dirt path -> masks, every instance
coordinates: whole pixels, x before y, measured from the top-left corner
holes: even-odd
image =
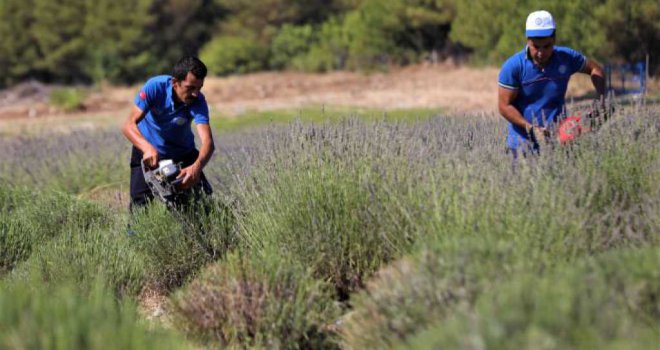
[[[386,73],[365,74],[352,72],[335,72],[324,74],[284,72],[271,72],[221,78],[207,77],[203,90],[214,114],[229,117],[236,117],[247,111],[261,111],[287,108],[292,109],[310,105],[347,106],[387,109],[416,108],[441,108],[450,113],[455,112],[495,111],[498,68],[493,67],[479,68],[458,67],[450,64],[439,64],[394,68]],[[0,91],[0,135],[10,129],[15,130],[39,125],[43,128],[80,126],[93,127],[98,124],[117,123],[127,115],[133,97],[140,86],[126,87],[100,86],[92,90],[85,101],[83,111],[65,113],[48,104],[48,95],[53,88],[36,82],[26,82],[8,90]],[[572,79],[569,89],[569,96],[584,93],[588,88],[588,77]]]
[[[439,107],[454,111],[491,110],[494,106],[497,69],[491,68],[479,69],[456,67],[445,65],[417,66],[393,70],[387,73],[362,74],[350,72],[336,72],[323,75],[298,73],[262,73],[246,76],[212,80],[207,83],[204,89],[213,107],[225,115],[237,115],[247,110],[266,110],[286,108],[297,108],[310,105],[350,106],[389,109],[412,108],[434,108]]]

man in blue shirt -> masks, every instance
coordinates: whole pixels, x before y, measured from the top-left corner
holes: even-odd
[[[200,92],[207,72],[206,66],[197,58],[188,55],[175,64],[172,76],[166,75],[156,76],[149,79],[135,97],[134,105],[122,128],[123,133],[133,145],[130,165],[131,169],[131,183],[130,188],[131,208],[145,204],[154,197],[145,181],[141,167],[142,159],[148,167],[155,168],[161,159],[171,159],[176,163],[182,163],[182,169],[178,178],[182,180],[180,186],[182,190],[192,189],[200,193],[211,194],[212,190],[202,171],[215,149],[211,130],[209,124],[209,110],[204,95]],[[195,148],[194,135],[191,129],[191,123],[194,119],[201,142],[199,151]]]
[[[500,113],[508,122],[507,146],[515,158],[521,151],[523,155],[539,152],[539,145],[548,135],[550,130],[559,119],[564,111],[565,95],[570,76],[575,73],[589,74],[600,100],[604,102],[605,84],[603,69],[599,64],[571,48],[555,46],[555,22],[550,13],[546,11],[534,11],[528,17],[526,23],[527,44],[525,49],[511,56],[503,65],[498,78],[498,108]]]

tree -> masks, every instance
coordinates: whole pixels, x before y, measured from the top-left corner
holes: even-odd
[[[535,10],[545,9],[552,13],[557,25],[557,45],[569,46],[603,62],[614,60],[622,60],[630,62],[643,60],[646,54],[654,55],[660,51],[660,9],[654,0],[587,0],[564,2],[548,2],[537,0],[498,1],[476,0],[456,0],[456,17],[452,24],[450,36],[453,40],[461,43],[473,49],[476,61],[501,64],[502,61],[515,52],[520,50],[525,46],[524,26],[527,14]]]
[[[605,57],[613,59],[619,58],[628,62],[637,62],[645,60],[647,54],[651,56],[651,73],[657,73],[660,66],[660,8],[655,0],[607,0],[604,6],[600,8],[597,14],[606,31],[607,39],[603,49]]]
[[[521,5],[522,1],[462,0],[456,0],[456,15],[451,28],[450,37],[453,41],[458,42],[473,50],[473,60],[479,62],[499,62],[523,47],[525,43],[524,32],[524,23],[529,12],[526,7]]]
[[[94,43],[88,45],[84,59],[84,73],[94,81],[107,80],[118,82],[132,83],[141,79],[150,72],[150,68],[159,58],[151,49],[150,44],[154,39],[154,34],[147,29],[155,22],[155,16],[150,12],[154,0],[86,0],[86,9],[85,23],[82,35],[88,43]]]
[[[69,83],[78,81],[89,80],[80,72],[84,71],[81,58],[84,57],[87,44],[81,33],[83,32],[86,6],[84,0],[34,0],[33,14],[34,22],[31,27],[32,35],[36,44],[39,58],[34,64],[34,68],[42,73],[42,78],[47,81],[61,81]]]
[[[202,47],[210,41],[219,21],[227,15],[226,10],[213,0],[155,0],[151,10],[155,20],[147,27],[146,31],[153,34],[147,43],[147,49],[153,57],[149,72],[152,74],[169,72],[173,64],[185,55],[198,55]]]
[[[454,16],[454,10],[453,1],[433,0],[364,0],[357,9],[347,14],[344,24],[349,41],[348,66],[354,68],[365,68],[383,64],[416,62],[420,53],[443,47],[446,42],[450,26]]]
[[[0,3],[0,35],[3,39],[0,42],[0,87],[15,83],[21,80],[29,77],[35,74],[35,65],[39,58],[35,40],[32,34],[32,26],[35,20],[33,14],[34,0],[2,0]]]

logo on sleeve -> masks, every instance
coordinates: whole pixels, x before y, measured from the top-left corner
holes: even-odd
[[[144,91],[140,91],[139,96],[141,100],[146,100],[146,93]]]
[[[567,71],[567,66],[563,65],[560,65],[558,69],[559,73],[561,74],[565,74]]]

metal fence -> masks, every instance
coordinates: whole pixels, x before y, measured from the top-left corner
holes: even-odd
[[[643,95],[647,92],[648,72],[648,59],[647,62],[643,62],[616,64],[608,64],[605,66],[606,74],[607,90],[616,94],[616,95],[627,94],[636,94]]]

